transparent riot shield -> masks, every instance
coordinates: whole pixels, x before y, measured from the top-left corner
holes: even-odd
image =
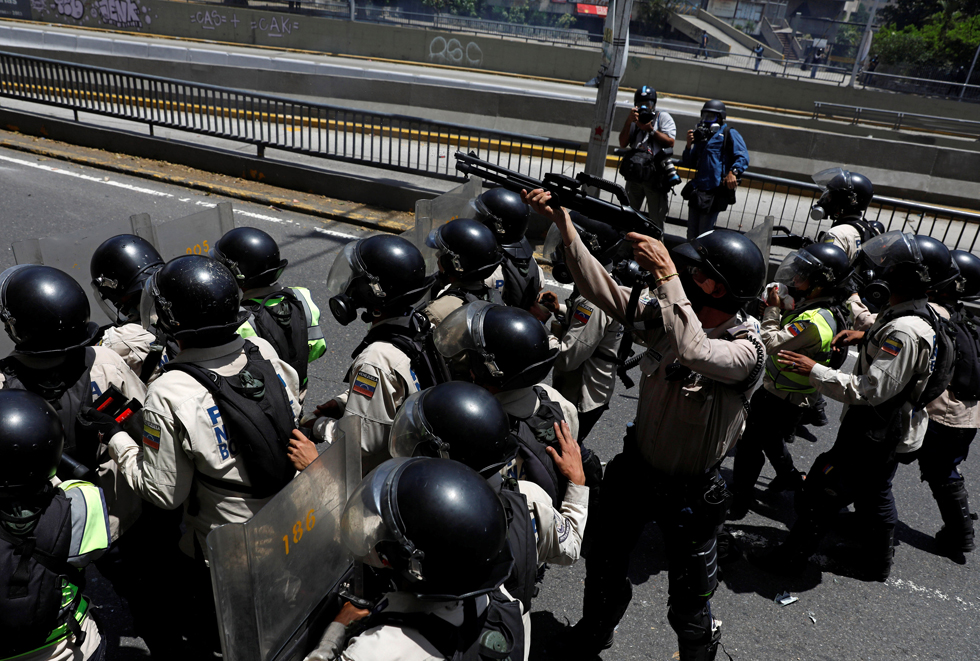
[[[774,216],[769,215],[765,217],[763,223],[754,226],[745,232],[745,236],[751,239],[760,249],[764,257],[768,268],[771,249],[774,220]]]
[[[436,251],[426,246],[425,241],[430,231],[457,218],[472,217],[470,202],[482,193],[482,180],[471,176],[467,182],[433,199],[416,201],[415,210],[415,227],[403,233],[403,236],[419,248],[425,258],[427,273],[432,274],[438,270]]]
[[[121,234],[134,234],[148,240],[158,250],[165,261],[184,254],[208,254],[212,245],[226,232],[234,228],[234,217],[231,203],[223,203],[183,218],[166,221],[151,221],[149,214],[140,214],[71,233],[16,242],[11,245],[16,264],[42,264],[52,266],[68,273],[79,283],[88,296],[92,312],[92,320],[104,325],[107,320],[98,303],[91,285],[90,264],[91,256],[99,245],[108,238]],[[14,346],[4,332],[0,333],[0,356],[7,356]]]
[[[302,658],[319,639],[334,613],[329,611],[335,605],[338,586],[350,569],[351,558],[341,540],[339,522],[348,497],[361,480],[360,448],[343,437],[337,440],[246,523],[224,525],[212,531],[207,538],[212,579],[225,661],[290,661]]]

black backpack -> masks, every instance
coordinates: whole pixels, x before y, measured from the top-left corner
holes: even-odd
[[[645,141],[632,148],[622,156],[619,167],[619,173],[627,182],[638,183],[646,183],[654,178],[658,169],[654,150]]]
[[[504,279],[504,285],[502,294],[504,304],[522,309],[527,310],[535,303],[542,286],[540,275],[533,258],[521,259],[513,257],[505,253],[505,257],[501,265]]]
[[[62,490],[49,487],[42,496],[42,512],[34,529],[27,535],[14,535],[0,522],[0,658],[14,656],[42,646],[55,629],[65,624],[78,641],[84,640],[84,636],[74,616],[81,600],[81,590],[77,588],[68,608],[63,609],[63,581],[77,585],[81,582],[81,572],[71,567],[67,562],[70,551],[72,526],[70,501]]]
[[[536,581],[537,571],[537,546],[534,527],[526,498],[519,490],[516,480],[505,478],[500,497],[505,507],[508,524],[508,539],[514,560],[514,566],[505,584],[507,591],[515,598],[521,601],[525,613],[529,612],[532,599],[537,595]]]
[[[935,340],[933,355],[933,372],[929,375],[927,384],[920,396],[911,402],[915,408],[922,408],[942,395],[949,387],[953,377],[957,355],[957,346],[956,341],[957,331],[953,324],[939,316],[931,307],[927,306],[927,312],[915,311],[901,312],[888,320],[909,316],[918,317],[928,322],[934,330]],[[908,387],[914,389],[914,381]]]
[[[555,508],[560,508],[569,481],[555,468],[554,463],[545,448],[549,446],[560,452],[560,448],[554,429],[554,423],[565,421],[564,415],[559,405],[550,398],[545,390],[538,386],[532,386],[540,402],[538,409],[528,418],[510,417],[512,431],[519,441],[518,455],[523,461],[524,479],[537,484],[549,495]]]
[[[376,342],[385,342],[393,345],[401,351],[409,358],[412,369],[422,390],[450,380],[449,370],[442,356],[435,348],[432,334],[433,328],[424,314],[416,310],[412,312],[409,325],[382,324],[371,329],[364,339],[351,354],[351,358],[355,359],[370,345]],[[351,380],[349,370],[344,382]]]
[[[171,362],[164,367],[164,371],[181,371],[191,376],[209,391],[217,405],[228,434],[229,443],[235,443],[241,451],[251,487],[220,480],[198,473],[195,478],[223,489],[249,493],[252,497],[261,498],[273,495],[292,480],[295,470],[287,455],[288,443],[295,424],[289,395],[273,365],[262,357],[257,346],[245,340],[247,364],[236,376],[224,377],[199,366],[187,363]]]
[[[955,333],[955,365],[949,388],[955,397],[961,401],[975,401],[980,400],[980,331],[978,327],[977,318],[961,304],[947,308],[950,313],[948,325]]]
[[[266,296],[259,302],[252,300],[243,302],[243,306],[252,313],[255,324],[254,329],[257,335],[272,344],[279,357],[298,372],[300,385],[307,383],[309,351],[308,343],[309,331],[303,304],[291,290],[281,289]],[[283,299],[275,305],[267,306],[266,302],[273,297]]]

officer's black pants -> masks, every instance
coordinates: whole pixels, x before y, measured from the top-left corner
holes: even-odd
[[[579,429],[578,433],[579,437],[577,441],[582,444],[605,411],[610,407],[607,403],[597,408],[587,412],[578,412]]]
[[[597,525],[592,548],[587,559],[583,615],[591,630],[601,637],[611,632],[625,613],[632,596],[632,587],[627,577],[630,556],[646,524],[653,519],[657,522],[663,534],[668,565],[670,622],[681,638],[692,641],[691,631],[701,631],[706,646],[711,633],[710,599],[717,585],[717,538],[725,512],[705,512],[691,496],[699,490],[703,495],[705,479],[681,480],[668,478],[655,472],[627,441],[627,447],[608,464],[604,475],[599,513],[590,518],[590,526]]]
[[[738,443],[734,462],[733,489],[738,496],[747,496],[752,490],[761,472],[767,457],[778,476],[795,470],[792,458],[786,446],[785,439],[787,435],[795,430],[803,415],[804,409],[768,392],[765,388],[759,388],[751,400],[751,412],[748,418],[745,431]]]
[[[917,454],[921,478],[935,488],[950,482],[963,480],[958,470],[958,465],[967,459],[970,446],[977,433],[977,429],[967,428],[954,428],[930,420],[922,446]]]

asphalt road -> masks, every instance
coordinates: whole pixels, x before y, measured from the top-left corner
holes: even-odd
[[[861,553],[860,541],[843,525],[825,541],[815,563],[800,579],[790,580],[768,575],[742,561],[727,567],[713,603],[715,617],[723,621],[723,645],[732,658],[742,660],[944,659],[970,661],[980,658],[977,622],[980,605],[976,556],[960,564],[938,555],[932,536],[941,524],[927,485],[919,482],[917,466],[900,467],[894,484],[901,520],[898,530],[895,569],[886,583],[865,583],[849,576],[850,561]],[[92,227],[109,219],[144,212],[161,219],[183,217],[224,199],[196,191],[0,149],[0,211],[5,243]],[[327,312],[324,288],[332,259],[348,238],[366,235],[366,230],[233,200],[237,224],[257,226],[273,235],[290,263],[283,284],[308,286],[323,310],[322,326],[330,346],[325,357],[310,366],[310,403],[320,402],[340,391],[350,352],[366,330],[360,322],[341,328]],[[666,620],[666,569],[656,525],[650,525],[633,555],[634,600],[618,631],[615,644],[603,659],[676,659],[676,639]],[[532,659],[549,659],[548,646],[580,617],[584,562],[571,568],[550,568],[534,605]],[[731,527],[746,548],[782,538],[793,517],[790,496],[765,494],[764,488],[772,474],[768,465],[758,486],[760,502],[748,516]],[[113,659],[145,659],[142,645],[132,629],[125,605],[93,571],[89,590],[104,609],[107,632],[115,647]],[[619,391],[587,443],[608,461],[620,446],[624,424],[634,416],[637,390]],[[837,431],[834,423],[816,431],[817,443],[798,439],[791,447],[798,468],[807,469],[817,454],[829,448]],[[967,461],[964,470],[971,493],[980,493],[974,461]],[[800,600],[786,607],[774,603],[775,594],[788,591]],[[0,269],[14,265],[11,251],[0,250]],[[832,420],[840,408],[831,402]]]

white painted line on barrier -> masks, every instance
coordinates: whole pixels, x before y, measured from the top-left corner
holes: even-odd
[[[130,191],[143,193],[156,196],[167,197],[173,197],[172,194],[114,181],[105,176],[101,178],[74,172],[55,167],[0,155],[0,160],[50,172],[77,178],[84,180],[125,189]]]

